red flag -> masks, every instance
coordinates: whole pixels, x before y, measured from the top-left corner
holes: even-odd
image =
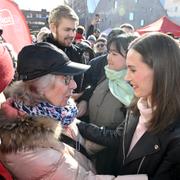
[[[31,40],[30,32],[26,22],[25,18],[23,14],[18,7],[13,1],[9,0],[0,0],[0,28],[3,29],[3,33],[2,36],[5,40],[8,43],[12,44],[13,47],[16,53],[17,53],[26,45],[31,44],[32,41]]]

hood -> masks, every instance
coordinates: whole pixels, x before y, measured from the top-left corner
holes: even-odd
[[[5,117],[1,117],[0,126],[0,140],[1,138],[0,151],[3,152],[9,153],[11,152],[15,152],[23,150],[27,150],[32,149],[38,147],[43,147],[41,148],[47,147],[52,148],[50,147],[55,147],[57,143],[59,143],[58,139],[60,136],[62,129],[61,124],[51,118],[41,117],[31,117],[17,118],[14,120],[9,120]]]

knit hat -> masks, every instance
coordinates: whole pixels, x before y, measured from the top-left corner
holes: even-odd
[[[14,75],[14,69],[12,60],[8,51],[1,43],[0,46],[0,93],[7,87],[12,80]]]
[[[91,41],[96,42],[96,37],[93,35],[89,35],[91,36],[88,36],[87,40]]]
[[[97,42],[101,42],[106,44],[107,43],[107,39],[103,37],[101,37],[97,39],[96,42],[97,44]]]

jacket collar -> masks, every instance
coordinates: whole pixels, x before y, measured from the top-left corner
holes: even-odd
[[[129,162],[134,160],[145,156],[151,154],[158,152],[160,149],[160,144],[158,136],[154,134],[149,132],[145,132],[144,134],[133,148],[131,152],[130,152],[128,156],[127,156],[133,135],[137,125],[139,118],[140,117],[133,117],[131,116],[128,120],[126,125],[125,132],[124,142],[126,158],[125,161],[125,163],[129,163]]]
[[[46,41],[53,44],[59,48],[60,49],[64,51],[64,52],[68,49],[72,49],[73,47],[73,43],[70,47],[66,47],[61,44],[56,40],[54,38],[52,34],[49,34],[49,35],[45,41]]]

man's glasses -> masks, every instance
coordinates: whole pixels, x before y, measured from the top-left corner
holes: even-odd
[[[67,75],[65,76],[64,77],[64,81],[65,85],[69,85],[71,80],[73,80],[73,76]]]

